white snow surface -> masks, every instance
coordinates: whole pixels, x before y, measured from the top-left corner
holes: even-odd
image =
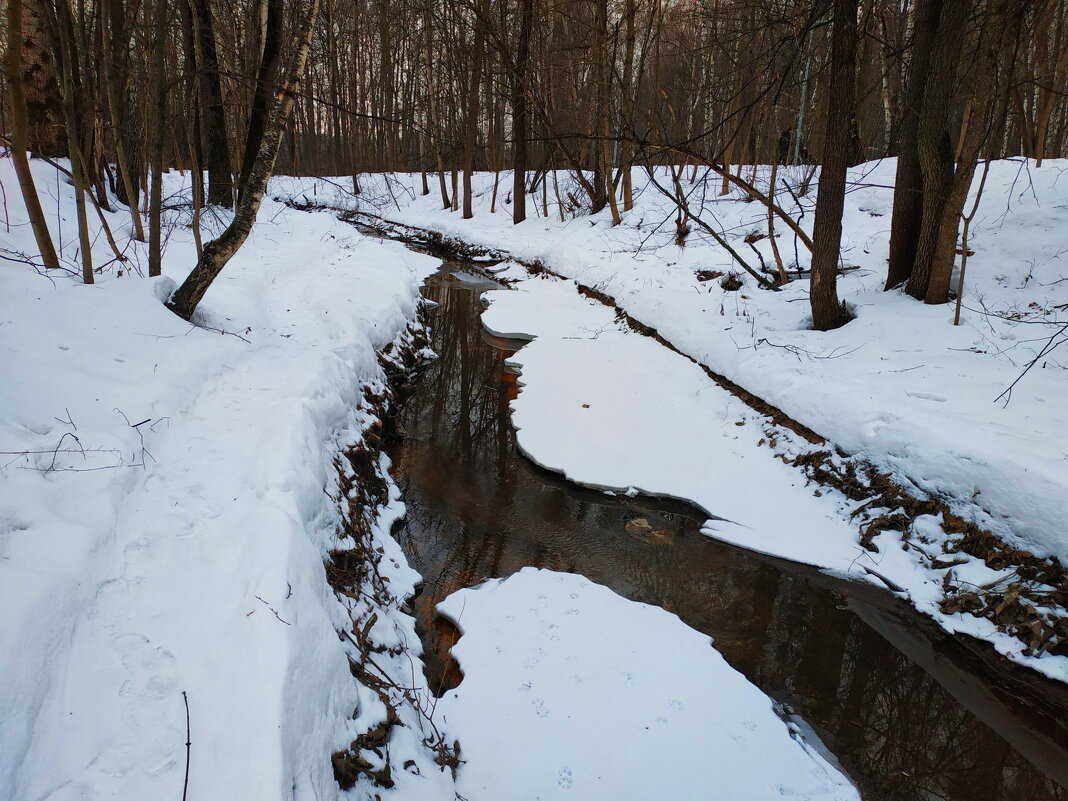
[[[550,180],[543,215],[541,191],[527,198],[528,220],[511,225],[510,174],[500,175],[496,213],[489,213],[494,175],[475,174],[475,218],[468,220],[442,208],[437,193],[420,196],[418,175],[368,176],[358,199],[325,182],[305,179],[276,183],[277,192],[368,212],[532,260],[611,295],[630,315],[656,330],[682,351],[779,408],[840,447],[929,492],[947,498],[957,513],[983,523],[1023,548],[1068,560],[1068,534],[1062,514],[1068,495],[1068,412],[1063,402],[1068,386],[1068,344],[1048,354],[1014,389],[1009,403],[995,401],[1068,318],[1068,185],[1066,160],[993,162],[971,232],[961,326],[952,326],[952,306],[926,306],[897,291],[883,292],[895,168],[892,158],[851,168],[844,220],[843,262],[861,267],[839,278],[840,296],[854,307],[858,317],[840,330],[821,334],[810,329],[807,280],[795,280],[777,294],[760,290],[723,249],[695,228],[681,248],[675,242],[674,205],[635,169],[635,207],[613,228],[608,209],[596,215],[561,215]],[[767,234],[766,209],[736,190],[720,198],[718,179],[688,170],[683,182],[692,210],[721,231],[751,264],[775,266],[767,237],[746,245],[746,236]],[[810,234],[819,176],[798,206],[781,188],[785,179],[797,193],[803,167],[779,169],[778,199]],[[775,228],[787,269],[808,268],[809,256],[780,221]],[[745,284],[739,292],[724,291],[718,279],[700,281],[699,270],[738,272]],[[766,192],[770,168],[745,167],[742,174]],[[583,193],[561,172],[560,195]]]
[[[128,262],[114,262],[90,210],[99,283],[88,288],[67,272],[46,277],[15,261],[0,262],[0,645],[0,800],[180,798],[186,762],[185,690],[191,721],[190,798],[293,800],[338,798],[328,756],[386,717],[376,693],[353,681],[337,631],[378,613],[369,635],[378,646],[406,650],[381,662],[430,707],[412,620],[398,609],[418,580],[387,531],[404,510],[394,486],[374,535],[395,600],[385,607],[335,596],[325,581],[322,560],[338,543],[334,456],[374,421],[361,400],[364,385],[381,385],[376,352],[397,339],[415,315],[420,282],[438,263],[394,244],[368,240],[327,214],[304,214],[266,200],[251,238],[214,284],[191,327],[161,305],[196,259],[187,219],[171,211],[164,279],[147,279],[144,246],[127,246]],[[950,310],[881,291],[894,164],[857,167],[846,213],[845,260],[862,268],[841,278],[841,294],[857,307],[858,319],[829,335],[807,330],[807,282],[795,281],[780,293],[724,290],[695,271],[730,269],[730,257],[695,233],[680,249],[667,203],[636,174],[638,204],[615,229],[604,214],[559,221],[555,203],[513,228],[503,175],[498,212],[487,213],[493,176],[477,175],[476,219],[464,222],[416,193],[417,175],[368,182],[359,201],[316,179],[274,179],[272,194],[362,209],[534,260],[601,290],[688,354],[749,389],[846,449],[951,502],[956,510],[1041,553],[1068,556],[1061,515],[1068,491],[1064,354],[1057,351],[1020,381],[1008,405],[992,403],[1043,344],[1068,303],[1066,162],[996,162],[974,228],[963,326],[949,326]],[[706,639],[664,611],[627,601],[578,577],[531,570],[451,596],[440,606],[465,632],[454,651],[467,675],[435,708],[435,720],[463,744],[458,786],[426,757],[422,713],[406,709],[389,742],[392,759],[397,799],[579,798],[726,797],[854,798],[852,786],[776,717],[770,701],[725,664]],[[515,355],[524,389],[512,406],[521,448],[536,461],[587,485],[685,497],[719,517],[707,529],[718,538],[873,581],[872,570],[904,587],[912,602],[947,628],[983,636],[1011,658],[1068,681],[1068,659],[1029,657],[985,620],[938,613],[939,575],[924,570],[892,531],[879,536],[880,554],[861,552],[845,500],[830,491],[817,496],[764,445],[759,416],[711,382],[694,363],[616,324],[609,309],[579,296],[572,282],[533,277],[497,294],[484,319],[493,330],[534,340]],[[77,272],[73,191],[50,166],[33,162],[38,188],[66,267]],[[698,181],[691,202],[737,241],[766,225],[761,208]],[[9,259],[36,252],[20,197],[8,190],[0,243]],[[972,560],[959,577],[981,585],[999,575]],[[125,245],[130,221],[121,208],[104,214]],[[348,797],[389,796],[362,779]],[[0,183],[17,187],[9,160],[0,158]],[[177,196],[184,182],[172,173],[165,191]],[[780,246],[791,263],[794,248],[780,227]],[[206,239],[226,221],[208,217]],[[754,244],[771,264],[766,239]]]
[[[723,660],[708,638],[685,625],[676,616],[657,607],[630,601],[578,575],[526,568],[504,580],[496,579],[449,596],[437,608],[460,627],[462,635],[452,651],[464,673],[463,681],[440,700],[437,713],[461,738],[465,763],[459,771],[456,791],[468,799],[634,801],[715,797],[727,801],[781,798],[858,799],[856,788],[777,715],[770,700]]]
[[[0,267],[0,533],[0,799],[180,799],[186,763],[185,691],[191,718],[190,799],[324,799],[338,796],[329,757],[384,715],[376,696],[353,681],[337,630],[353,625],[324,578],[323,557],[338,544],[334,455],[373,421],[361,400],[362,386],[382,380],[376,352],[396,339],[414,318],[421,281],[439,262],[361,236],[329,214],[299,213],[266,201],[250,239],[210,289],[197,320],[218,330],[191,326],[161,304],[196,260],[192,237],[182,220],[172,217],[163,279],[137,278],[147,262],[143,245],[128,247],[129,262],[109,264],[91,287],[66,272],[47,276],[7,259]],[[53,230],[66,267],[76,270],[77,238],[72,189],[53,169],[35,160],[34,175]],[[0,179],[9,191],[0,236],[6,255],[37,253],[9,159],[0,159]],[[383,571],[401,599],[416,579],[383,531]],[[417,643],[410,619],[393,608],[381,610],[374,636]],[[425,760],[424,797],[448,798],[436,766]],[[94,261],[103,265],[111,256],[94,218]],[[118,212],[105,214],[123,244],[129,217]],[[181,179],[172,173],[165,184],[168,195],[181,191]],[[395,500],[383,523],[404,512]]]
[[[519,447],[530,459],[579,483],[596,488],[684,498],[716,517],[703,530],[718,539],[860,579],[900,587],[912,603],[946,628],[990,640],[1004,655],[1063,681],[1068,680],[1068,658],[1052,655],[1024,656],[1021,642],[997,630],[989,620],[961,614],[943,615],[939,606],[944,570],[927,569],[913,554],[918,545],[903,545],[899,533],[887,531],[875,538],[879,553],[867,552],[858,544],[857,523],[848,516],[855,504],[836,491],[808,485],[802,472],[784,462],[766,442],[769,437],[760,415],[713,382],[697,364],[616,321],[613,309],[579,294],[573,281],[543,275],[521,279],[513,289],[484,293],[490,304],[481,316],[485,327],[498,336],[532,340],[508,359],[520,372],[521,393],[510,403]],[[960,579],[980,586],[1002,576],[971,557],[956,569]],[[924,517],[914,528],[914,537],[939,553],[941,531],[934,518]]]

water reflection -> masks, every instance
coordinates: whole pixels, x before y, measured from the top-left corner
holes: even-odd
[[[702,520],[683,504],[614,498],[573,486],[525,461],[516,451],[507,406],[515,391],[514,377],[504,367],[505,350],[491,341],[479,324],[478,286],[442,275],[429,282],[427,296],[439,304],[433,318],[433,348],[439,355],[402,411],[401,424],[407,435],[392,457],[409,512],[398,537],[426,584],[415,605],[428,649],[440,658],[430,667],[441,672],[453,635],[446,626],[434,626],[434,605],[450,593],[489,577],[506,576],[527,565],[580,573],[629,598],[663,607],[712,637],[725,659],[771,696],[788,705],[811,725],[870,799],[908,800],[919,799],[1068,799],[1054,779],[1068,783],[1068,737],[1062,720],[1047,719],[990,683],[985,676],[928,635],[919,617],[870,589],[843,584],[813,571],[715,542],[698,533]]]

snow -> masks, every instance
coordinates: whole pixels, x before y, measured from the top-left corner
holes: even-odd
[[[861,268],[839,278],[840,295],[856,308],[857,319],[837,331],[822,333],[809,330],[807,280],[794,281],[778,294],[759,290],[724,250],[695,230],[681,248],[675,244],[674,208],[638,169],[634,173],[636,202],[619,227],[611,227],[609,212],[561,220],[550,190],[547,217],[541,216],[541,196],[528,197],[528,220],[513,227],[505,190],[512,180],[503,174],[497,213],[488,213],[494,175],[475,174],[475,218],[466,221],[418,193],[418,176],[394,175],[387,193],[380,177],[369,177],[359,199],[339,192],[334,186],[308,179],[279,182],[277,192],[373,213],[537,262],[612,296],[629,314],[657,331],[679,349],[800,421],[838,446],[931,493],[951,500],[954,511],[1037,553],[1068,559],[1068,536],[1063,525],[1063,507],[1068,495],[1068,441],[1064,436],[1067,351],[1056,350],[1017,385],[1008,404],[995,401],[1064,321],[1068,294],[1068,185],[1066,160],[1048,160],[1039,168],[1023,158],[993,162],[972,229],[961,326],[953,328],[951,306],[925,306],[898,292],[883,293],[895,164],[891,159],[852,168],[844,218],[843,260]],[[716,176],[691,182],[689,170],[684,183],[692,209],[727,235],[738,251],[759,267],[758,258],[743,238],[767,232],[766,212],[759,203],[746,202],[738,189],[721,199]],[[780,188],[784,178],[797,190],[801,167],[780,169],[779,200],[810,234],[817,183],[799,208]],[[775,229],[787,268],[808,268],[808,256],[788,232],[780,222]],[[745,283],[740,292],[725,291],[718,280],[700,281],[697,270],[736,271]],[[766,190],[769,168],[745,168],[742,173]],[[767,265],[775,266],[767,238],[753,243]]]
[[[173,217],[163,279],[134,277],[146,257],[142,245],[130,249],[131,262],[109,265],[92,287],[67,274],[41,275],[22,263],[0,262],[5,291],[0,296],[0,449],[0,607],[5,611],[0,633],[0,797],[7,799],[180,798],[186,762],[185,692],[191,723],[190,798],[326,799],[337,794],[329,757],[374,721],[376,697],[353,681],[337,630],[352,626],[326,582],[322,560],[335,541],[337,477],[332,461],[339,448],[358,440],[372,418],[361,399],[362,386],[382,380],[376,352],[400,337],[414,317],[421,282],[438,261],[360,236],[328,214],[303,214],[268,201],[250,240],[211,288],[197,321],[220,330],[193,327],[167,311],[162,302],[196,259],[191,233]],[[72,191],[48,166],[33,164],[45,208],[61,209],[64,264],[75,267],[76,230]],[[9,191],[3,246],[9,252],[36,253],[20,197]],[[410,621],[393,608],[381,610],[380,635],[415,640]],[[383,565],[402,598],[415,582],[396,550]],[[95,263],[110,259],[104,238],[96,236]],[[16,187],[9,160],[2,159],[0,181]],[[107,215],[121,241],[126,214]],[[179,192],[181,177],[170,174],[165,191]],[[60,226],[49,220],[58,244]]]
[[[836,517],[833,503],[814,498],[803,477],[756,443],[765,436],[758,424],[736,426],[736,421],[755,416],[738,400],[714,384],[697,365],[644,336],[628,332],[616,324],[611,308],[580,296],[571,281],[537,278],[521,282],[514,290],[485,293],[491,304],[481,317],[486,328],[498,336],[533,340],[507,361],[521,370],[521,396],[512,403],[519,448],[538,464],[562,471],[573,482],[598,488],[626,490],[690,500],[725,522],[713,524],[722,537],[754,550],[847,572],[859,552],[840,548],[842,543],[855,544],[855,528]]]
[[[850,513],[856,504],[836,491],[807,484],[804,474],[778,457],[791,454],[787,431],[766,431],[763,417],[713,382],[697,364],[617,322],[612,308],[580,295],[573,281],[543,275],[521,279],[513,289],[484,293],[490,305],[482,314],[483,323],[493,334],[531,341],[507,360],[520,371],[520,395],[510,403],[519,447],[533,461],[584,485],[607,490],[681,498],[693,502],[711,516],[703,532],[749,549],[817,566],[836,574],[901,588],[911,602],[946,628],[989,640],[1004,655],[1063,681],[1068,680],[1068,658],[1054,655],[1024,656],[1021,643],[982,618],[940,612],[944,571],[925,568],[897,532],[887,531],[875,538],[878,554],[862,549]],[[959,580],[981,585],[1003,576],[972,557],[956,568]],[[929,539],[936,553],[943,534],[933,517],[920,517],[912,533],[919,540]],[[785,441],[778,450],[766,445],[772,435]]]
[[[770,700],[723,660],[709,638],[684,625],[676,616],[654,606],[629,601],[580,576],[526,568],[504,580],[496,579],[449,596],[437,608],[460,627],[462,635],[452,651],[464,673],[463,681],[440,700],[438,710],[449,727],[460,734],[466,763],[460,770],[456,789],[460,796],[472,799],[635,801],[641,799],[714,797],[728,801],[790,797],[810,799],[859,799],[856,789],[777,715]]]
[[[665,611],[624,600],[580,577],[532,570],[453,595],[439,606],[464,632],[454,652],[466,675],[460,686],[435,703],[421,674],[415,622],[402,611],[419,581],[388,531],[405,510],[395,484],[369,538],[389,596],[339,597],[326,582],[322,563],[339,542],[337,454],[375,422],[362,390],[383,388],[378,352],[403,336],[417,313],[420,285],[438,261],[364,236],[327,213],[301,213],[268,199],[249,241],[216,281],[191,326],[162,304],[195,261],[195,245],[179,203],[168,215],[165,278],[144,279],[145,247],[133,242],[116,262],[92,220],[97,285],[79,283],[73,191],[49,166],[32,164],[66,270],[47,276],[18,261],[37,252],[19,196],[7,192],[0,267],[0,609],[0,799],[177,798],[184,782],[187,696],[191,731],[189,796],[288,800],[384,797],[421,799],[697,797],[714,787],[719,798],[856,798],[849,782],[696,632]],[[477,217],[465,223],[392,180],[394,205],[373,207],[379,214],[536,260],[605,292],[688,354],[758,394],[852,453],[951,501],[954,508],[1038,552],[1068,555],[1060,514],[1068,494],[1063,355],[1058,352],[1019,383],[1008,404],[991,403],[1039,348],[1068,293],[1063,230],[1068,204],[1062,161],[1028,172],[1012,162],[994,164],[975,228],[964,326],[949,327],[946,310],[880,291],[893,163],[858,167],[846,217],[847,261],[863,268],[842,277],[842,294],[859,309],[857,321],[829,335],[807,330],[804,281],[775,294],[701,281],[696,270],[729,268],[721,251],[693,235],[685,248],[676,247],[668,205],[638,179],[639,206],[615,229],[604,218],[540,219],[511,227],[506,204],[487,214],[492,176],[478,175]],[[876,583],[888,578],[947,629],[982,636],[1011,658],[1068,681],[1068,659],[1026,657],[986,620],[938,612],[939,582],[890,531],[878,537],[879,554],[861,551],[843,497],[814,489],[764,445],[761,418],[712,382],[694,362],[616,324],[612,310],[578,294],[572,281],[529,277],[518,263],[497,266],[517,290],[495,293],[483,319],[496,333],[533,340],[514,356],[524,389],[512,406],[520,446],[532,459],[589,486],[683,497],[708,510],[708,534]],[[329,757],[388,717],[381,695],[351,676],[355,645],[338,637],[363,620],[377,661],[401,720],[388,741],[395,788],[390,793],[362,778],[348,794],[337,790]],[[739,239],[762,224],[759,207],[709,192],[702,202]],[[331,183],[279,178],[273,195],[353,206]],[[458,783],[431,760],[423,741],[437,730],[463,747]],[[983,584],[1000,575],[973,560],[957,568],[961,579]],[[120,243],[128,239],[128,216],[104,212]],[[173,173],[164,184],[172,200],[189,187]],[[0,183],[16,187],[9,160],[0,158]],[[204,238],[225,224],[226,212],[211,213]],[[940,534],[934,520],[919,520],[917,533]],[[979,314],[980,301],[1006,318]]]
[[[494,175],[475,175],[475,217],[466,221],[418,193],[416,176],[369,177],[358,198],[311,179],[280,181],[276,191],[443,234],[550,270],[608,295],[624,310],[686,355],[785,412],[847,454],[891,476],[900,485],[945,502],[952,512],[1039,556],[1068,560],[1063,508],[1068,498],[1068,414],[1059,400],[1068,388],[1068,350],[1057,346],[1022,375],[1045,347],[1068,340],[1067,161],[993,161],[971,230],[961,326],[952,326],[953,305],[926,306],[897,291],[883,292],[896,163],[891,158],[851,169],[843,223],[843,263],[851,268],[839,278],[839,294],[855,309],[857,319],[830,333],[810,329],[807,279],[790,281],[780,292],[761,291],[722,248],[697,230],[677,244],[674,205],[637,169],[634,173],[636,203],[614,227],[607,210],[595,215],[564,209],[531,195],[526,222],[513,226],[507,191],[489,214]],[[568,319],[566,288],[539,301],[523,286],[523,302],[513,299],[486,318],[504,334],[562,339],[516,355],[526,374],[526,395],[514,404],[521,445],[534,460],[590,485],[684,497],[739,525],[709,525],[709,534],[761,550],[877,581],[882,575],[946,628],[989,639],[1002,653],[1060,679],[1068,678],[1068,662],[1062,657],[1032,658],[991,623],[963,614],[940,614],[941,577],[921,567],[923,546],[885,534],[876,539],[879,556],[861,551],[845,500],[833,493],[820,501],[765,490],[764,473],[778,487],[794,481],[752,447],[761,437],[755,425],[729,432],[730,452],[715,421],[745,422],[746,408],[723,398],[692,365],[661,366],[650,344],[630,344],[626,354],[591,341],[606,321],[591,305]],[[721,197],[717,177],[688,170],[684,182],[691,209],[716,228],[752,263],[773,266],[765,208],[735,189]],[[810,233],[818,179],[808,195],[795,200],[780,189],[783,179],[798,194],[804,168],[780,168],[779,201]],[[782,223],[776,224],[779,247],[788,270],[807,269],[810,258]],[[1012,578],[972,560],[956,569],[956,579],[981,585]],[[690,443],[746,456],[727,468]],[[770,167],[743,167],[744,176],[766,191]],[[914,530],[939,548],[938,525],[921,522]],[[524,270],[513,262],[502,265],[508,279],[522,281]],[[734,274],[743,280],[740,290],[727,289],[719,276]],[[575,417],[592,398],[601,406],[600,414]],[[565,418],[549,420],[547,409],[560,398]],[[702,472],[715,468],[716,488],[701,480]],[[800,451],[788,442],[779,454],[789,458]],[[645,393],[641,403],[626,399],[625,393]],[[593,395],[600,381],[613,390]],[[829,522],[816,525],[820,507]],[[632,402],[641,413],[622,413]]]

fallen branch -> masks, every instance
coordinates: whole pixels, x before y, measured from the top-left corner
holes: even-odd
[[[770,290],[777,291],[778,287],[748,264],[734,248],[711,226],[691,211],[683,196],[676,197],[675,193],[662,186],[656,179],[654,169],[649,165],[647,169],[651,183],[665,196],[674,200],[684,215],[712,237],[720,246],[724,248],[743,269],[758,281],[760,286]]]

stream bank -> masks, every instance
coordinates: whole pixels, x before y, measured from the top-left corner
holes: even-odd
[[[568,276],[628,316],[629,323],[697,362],[719,384],[807,442],[776,450],[804,475],[853,501],[854,544],[887,552],[877,540],[903,542],[914,564],[892,576],[865,557],[858,562],[893,590],[902,589],[947,630],[991,643],[999,654],[1068,682],[1068,578],[1060,501],[1068,490],[1068,472],[1060,444],[1063,421],[1047,398],[1063,395],[1058,369],[1030,372],[1026,389],[1016,388],[1010,405],[990,403],[1017,375],[1015,364],[1028,341],[1011,316],[966,315],[960,327],[947,326],[943,308],[925,308],[898,294],[881,291],[886,231],[874,221],[890,207],[893,159],[855,167],[856,187],[847,200],[844,247],[861,267],[843,276],[841,290],[858,304],[858,320],[831,335],[812,332],[805,319],[807,285],[797,280],[775,294],[708,279],[731,268],[724,250],[693,235],[681,247],[664,227],[674,211],[656,191],[636,192],[636,206],[617,227],[604,215],[570,215],[553,204],[519,227],[511,225],[505,207],[489,213],[493,174],[475,175],[475,219],[461,220],[418,192],[418,175],[367,176],[357,197],[330,181],[288,179],[278,184],[278,195],[345,210],[344,214],[404,238],[471,251],[503,249],[529,266]],[[1044,172],[1028,199],[1014,198],[1011,214],[975,228],[984,243],[970,267],[974,290],[996,306],[1026,288],[1038,314],[1056,301],[1045,287],[1066,287],[1049,255],[1057,240],[1048,209],[1065,207],[1054,173]],[[768,241],[740,241],[761,220],[745,197],[717,195],[703,199],[702,208],[719,218],[740,249],[766,249]],[[993,165],[987,196],[1008,198],[1025,164],[1009,161]],[[1027,264],[1052,271],[1045,283],[1031,282]],[[922,585],[945,584],[935,596]],[[636,186],[646,187],[647,176],[635,175]],[[704,197],[701,181],[692,188]]]
[[[779,703],[784,715],[806,722],[868,796],[907,799],[936,795],[960,799],[1063,798],[1068,737],[1056,710],[1026,700],[1057,698],[1039,686],[1015,684],[902,602],[878,588],[832,578],[819,571],[717,542],[700,533],[706,515],[686,504],[641,498],[617,498],[576,486],[530,463],[517,452],[508,406],[516,394],[515,375],[504,364],[516,344],[489,337],[481,326],[479,292],[494,286],[457,263],[428,282],[426,295],[435,302],[431,326],[432,346],[439,356],[418,380],[398,419],[404,437],[389,451],[408,512],[395,534],[424,583],[413,604],[427,655],[438,653],[428,684],[448,688],[462,677],[443,678],[455,632],[437,622],[436,605],[459,589],[531,566],[581,574],[625,597],[672,611],[691,627],[710,635],[728,662]],[[1034,673],[1009,666],[1008,676]]]

